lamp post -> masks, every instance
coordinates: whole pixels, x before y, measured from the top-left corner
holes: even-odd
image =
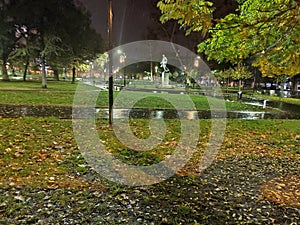
[[[89,74],[91,81],[92,79],[94,83],[93,67],[93,62],[90,61],[89,63],[90,71],[90,76]]]
[[[126,58],[126,54],[122,52],[120,52],[121,56],[120,54],[120,63],[123,64],[125,63]],[[125,75],[126,71],[124,66],[123,68],[123,84],[125,88],[126,84],[126,73]]]
[[[155,73],[154,82],[155,80],[158,75],[158,66],[155,66]]]
[[[112,0],[108,0],[108,38],[109,56],[109,64],[108,68],[109,80],[109,124],[112,125],[113,123],[113,81],[112,64],[112,52],[111,54],[112,46],[112,25],[113,19],[112,4]]]

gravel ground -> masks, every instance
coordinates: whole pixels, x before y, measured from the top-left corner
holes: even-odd
[[[112,184],[100,178],[94,173],[90,171],[83,176],[89,179],[99,179],[107,188],[103,190],[46,189],[27,187],[20,188],[0,189],[0,224],[122,224],[204,224],[288,224],[295,225],[300,224],[300,209],[277,204],[263,198],[260,192],[261,184],[276,177],[291,175],[300,175],[299,161],[291,159],[261,158],[251,158],[233,158],[216,161],[198,177],[185,177],[175,176],[162,183],[144,187],[127,187],[122,185]]]

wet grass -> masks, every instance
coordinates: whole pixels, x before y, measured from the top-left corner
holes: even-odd
[[[211,120],[200,120],[199,140],[194,154],[185,167],[166,181],[153,185],[142,187],[131,187],[110,182],[97,173],[89,166],[79,150],[73,135],[72,121],[51,117],[43,118],[24,117],[20,118],[0,118],[0,224],[7,224],[195,224],[295,224],[300,220],[299,207],[300,120],[228,120],[224,140],[214,162],[202,172],[199,166],[211,133]],[[124,163],[143,166],[151,165],[169,157],[180,143],[180,120],[165,120],[167,131],[161,143],[151,151],[142,152],[133,150],[118,139],[112,127],[108,126],[107,120],[98,120],[96,124],[97,133],[108,152]],[[71,105],[76,86],[72,85],[67,82],[49,82],[48,90],[41,90],[39,82],[7,82],[0,84],[1,103],[22,104],[48,104]],[[151,135],[148,119],[131,119],[130,123],[132,132],[139,138],[146,139]],[[143,102],[138,102],[137,107],[172,107],[164,98],[160,99],[155,96],[151,96]],[[208,109],[208,100],[198,95],[190,95],[198,109]],[[230,103],[226,102],[227,109],[236,110],[247,110],[249,107],[236,102]],[[107,92],[102,92],[98,99],[99,105],[106,106],[108,97]],[[211,104],[219,105],[218,99],[212,99]]]
[[[14,104],[47,105],[72,105],[74,95],[77,85],[69,82],[65,82],[61,81],[60,82],[50,81],[48,83],[48,89],[42,89],[40,81],[25,81],[27,82],[19,81],[11,81],[9,82],[0,82],[0,93],[1,97],[0,102],[2,104]]]
[[[59,224],[63,223],[76,224],[191,224],[250,223],[259,224],[266,223],[289,224],[298,221],[300,216],[296,209],[297,194],[299,190],[297,186],[287,189],[287,180],[290,176],[294,178],[299,174],[300,146],[300,120],[257,120],[253,121],[237,120],[228,120],[223,144],[211,166],[200,173],[199,164],[210,134],[211,120],[200,120],[199,142],[195,153],[186,166],[171,178],[158,184],[144,187],[130,187],[110,182],[93,171],[82,156],[74,139],[71,121],[54,118],[38,118],[27,117],[11,119],[0,118],[0,222],[4,224],[35,224],[48,223]],[[108,151],[120,160],[128,164],[141,165],[148,165],[159,162],[169,155],[179,143],[180,130],[180,120],[166,120],[167,134],[160,145],[151,151],[143,152],[134,151],[118,140],[112,128],[107,124],[107,120],[98,120],[96,125],[99,136]],[[130,120],[131,130],[140,138],[150,137],[149,120]],[[275,177],[286,177],[284,186],[287,191],[291,190],[289,201],[283,202],[287,193],[280,189],[280,179],[274,180],[278,183],[270,183]]]
[[[34,187],[64,187],[65,185],[76,186],[83,186],[88,184],[83,181],[79,181],[69,176],[66,168],[59,166],[65,158],[73,154],[77,148],[73,138],[70,121],[58,120],[54,118],[44,118],[46,119],[26,117],[25,118],[9,119],[0,119],[1,128],[0,137],[1,141],[0,148],[0,153],[1,157],[0,164],[1,168],[0,173],[1,180],[0,185],[5,188],[13,186],[24,186],[28,185]],[[3,129],[8,126],[10,129]]]
[[[85,171],[83,157],[73,158],[74,154],[79,154],[73,135],[71,121],[67,120],[61,120],[54,118],[40,118],[24,117],[26,118],[4,119],[0,119],[0,127],[2,128],[0,132],[0,152],[1,156],[0,165],[0,185],[7,187],[10,183],[21,184],[27,184],[34,185],[30,182],[38,182],[33,186],[47,186],[48,181],[43,178],[59,176],[68,172],[66,168],[62,165],[71,157],[72,164],[79,170]],[[217,156],[218,159],[223,159],[229,157],[264,157],[299,158],[300,121],[296,120],[257,120],[253,121],[235,120],[229,120],[227,126],[223,144]],[[152,150],[144,152],[131,150],[126,144],[121,142],[116,136],[112,127],[108,125],[106,120],[99,120],[97,124],[99,136],[106,149],[117,157],[127,163],[138,165],[148,165],[159,162],[172,153],[175,148],[180,145],[181,125],[180,120],[166,120],[166,135],[161,144]],[[211,130],[211,120],[200,120],[199,140],[195,156],[180,173],[189,175],[198,173],[195,165],[199,164],[202,155],[205,150]],[[140,119],[136,120],[131,120],[130,125],[133,132],[137,137],[143,139],[147,138],[151,135],[149,129],[149,120]],[[10,129],[3,129],[8,126]],[[41,176],[41,180],[36,178]]]
[[[0,82],[0,104],[45,105],[49,105],[72,106],[76,90],[77,90],[77,84],[72,84],[66,81],[48,81],[48,89],[42,89],[39,81],[29,81],[25,82],[19,81],[12,81],[8,82]],[[193,94],[188,95],[173,95],[164,93],[138,92],[128,92],[123,103],[127,107],[144,108],[170,109],[175,107],[171,103],[176,103],[179,108],[186,109],[191,109],[191,107],[187,105],[187,97],[192,100],[197,110],[224,110],[224,103],[222,99],[202,96]],[[261,107],[242,104],[239,102],[226,102],[225,103],[227,110],[232,110],[265,111]],[[98,107],[108,107],[108,91],[100,91],[96,103]],[[95,91],[99,91],[95,87],[85,86],[81,96],[88,101],[93,97]],[[146,96],[142,99],[134,104],[136,96]],[[114,99],[118,96],[119,92],[114,92]]]
[[[286,97],[282,97],[267,95],[258,94],[254,94],[250,96],[253,97],[257,98],[266,99],[276,101],[280,101],[292,104],[295,104],[300,105],[300,98],[294,98]]]
[[[41,81],[37,80],[30,80],[25,82],[23,81],[14,81],[4,82],[0,82],[0,90],[4,90],[19,91],[17,90],[24,91],[51,91],[75,91],[77,87],[77,84],[73,84],[72,85],[70,81],[48,81],[47,84],[47,89],[45,89],[45,90],[41,88]]]

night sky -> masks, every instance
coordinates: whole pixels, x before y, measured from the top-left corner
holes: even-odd
[[[184,31],[178,31],[178,25],[176,28],[174,33],[170,32],[167,34],[163,34],[164,30],[165,30],[159,22],[160,10],[156,7],[156,3],[160,0],[113,0],[113,12],[114,16],[113,25],[113,33],[114,45],[115,47],[119,45],[135,41],[149,39],[156,39],[175,42],[192,50],[196,50],[197,43],[201,42],[202,37],[198,33],[186,37]],[[80,0],[90,12],[92,16],[92,25],[96,31],[100,33],[104,39],[107,39],[107,21],[108,0]],[[230,12],[234,12],[237,6],[236,0],[212,0],[216,9],[214,15],[215,18],[222,17]],[[153,30],[163,35],[151,35]]]
[[[113,26],[114,39],[115,45],[119,45],[125,43],[145,39],[146,31],[150,21],[150,12],[153,8],[150,0],[113,0],[113,11],[114,15]],[[108,7],[107,0],[79,0],[83,2],[86,7],[90,12],[92,16],[92,25],[102,36],[105,40],[107,37],[107,9]]]

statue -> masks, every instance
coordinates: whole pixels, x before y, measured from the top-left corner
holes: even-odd
[[[167,58],[163,53],[162,57],[162,61],[160,63],[160,67],[164,68],[163,69],[162,76],[162,86],[165,86],[166,84],[165,77],[165,73],[168,73],[169,71],[169,69],[167,67],[167,62],[168,62]]]
[[[162,57],[162,61],[160,62],[161,66],[159,67],[162,67],[164,71],[162,72],[169,72],[169,70],[166,65],[167,65],[168,60],[167,59],[167,58],[163,53]]]

